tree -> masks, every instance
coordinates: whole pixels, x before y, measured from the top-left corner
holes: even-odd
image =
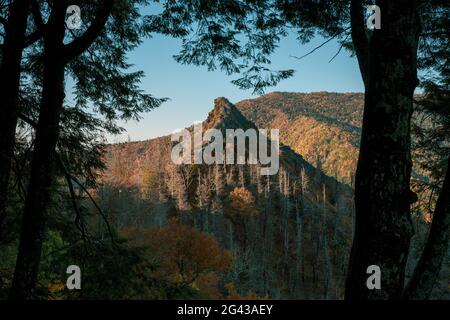
[[[97,18],[83,36],[71,43],[69,48],[63,45],[65,30],[65,15],[67,4],[63,1],[59,1],[53,4],[46,32],[44,36],[44,56],[43,87],[39,119],[36,129],[36,137],[31,168],[31,174],[24,211],[20,244],[13,284],[11,290],[11,298],[25,299],[30,298],[36,282],[41,254],[41,250],[46,221],[46,210],[50,199],[53,167],[56,163],[55,150],[58,138],[60,115],[64,99],[64,79],[65,65],[78,54],[87,49],[102,30],[112,7],[112,1],[103,3],[104,9],[99,11]]]
[[[160,177],[158,173],[150,168],[148,168],[143,172],[142,177],[142,190],[144,194],[145,199],[155,202],[159,199],[159,194],[161,187]]]
[[[233,80],[234,84],[243,89],[253,89],[255,93],[262,93],[265,88],[272,86],[293,74],[293,70],[273,70],[269,68],[270,62],[268,56],[273,53],[280,39],[286,35],[285,22],[274,9],[278,7],[276,1],[183,1],[178,0],[163,2],[163,12],[153,15],[148,19],[149,27],[154,30],[166,35],[183,39],[182,49],[175,59],[178,63],[205,66],[210,70],[220,69],[228,75],[240,73],[243,77]]]
[[[417,196],[410,190],[411,160],[410,150],[411,146],[411,122],[414,90],[419,83],[417,73],[420,42],[429,40],[428,33],[436,31],[429,28],[436,28],[430,22],[439,20],[439,11],[444,8],[439,1],[396,2],[378,1],[382,13],[382,29],[374,31],[370,39],[360,34],[353,34],[353,40],[366,88],[365,107],[360,153],[355,183],[356,228],[346,292],[347,298],[361,298],[361,294],[369,298],[400,298],[404,290],[404,271],[411,238],[413,232],[410,215],[410,204],[417,200]],[[383,272],[383,285],[388,286],[387,290],[372,290],[370,293],[362,282],[366,278],[365,267],[371,264],[378,264]],[[437,260],[442,259],[446,252],[441,248],[443,243],[433,242],[431,237],[428,241],[426,251],[434,248]],[[432,229],[448,230],[448,224],[437,218]],[[357,1],[352,1],[352,16],[361,15],[361,8]],[[434,267],[435,278],[440,270]],[[352,20],[361,24],[361,18]],[[420,17],[425,21],[421,26]]]
[[[45,230],[53,180],[56,172],[56,166],[61,163],[56,151],[60,135],[60,126],[61,116],[64,112],[65,80],[66,71],[70,71],[76,80],[77,108],[86,108],[91,101],[96,105],[99,114],[104,115],[107,120],[105,124],[91,117],[81,118],[79,125],[85,125],[84,121],[93,121],[93,127],[102,125],[111,130],[118,130],[114,125],[109,124],[119,117],[123,119],[138,118],[140,112],[149,110],[159,105],[162,101],[140,91],[137,84],[142,76],[141,72],[126,74],[122,70],[129,67],[124,61],[125,53],[140,42],[140,38],[147,31],[140,27],[139,13],[136,7],[141,1],[104,0],[95,2],[87,1],[80,2],[84,9],[86,21],[91,21],[90,26],[66,36],[65,17],[68,1],[53,2],[46,13],[46,7],[41,8],[49,17],[47,23],[41,26],[43,30],[42,75],[42,93],[38,115],[38,120],[35,124],[35,137],[31,167],[30,181],[28,185],[23,217],[21,237],[13,284],[11,289],[10,298],[27,299],[33,296],[40,260],[43,237]],[[69,175],[63,165],[58,168]],[[70,189],[72,179],[67,179]],[[92,87],[91,82],[95,81],[96,85]],[[108,22],[110,16],[115,17]]]
[[[191,286],[202,276],[209,273],[220,273],[228,271],[231,266],[232,256],[228,251],[221,248],[213,236],[205,234],[186,225],[181,224],[176,220],[172,218],[164,228],[154,228],[145,230],[137,237],[134,240],[136,246],[148,248],[150,253],[156,257],[156,261],[160,266],[160,277],[165,279],[180,286]]]
[[[422,84],[425,94],[416,101],[417,109],[425,121],[415,124],[414,131],[416,142],[415,150],[419,159],[418,166],[429,175],[428,181],[422,182],[425,188],[430,188],[431,200],[426,209],[430,214],[432,221],[425,247],[414,272],[403,293],[403,298],[410,299],[428,299],[435,284],[445,256],[448,249],[450,222],[450,174],[449,170],[450,154],[450,111],[448,107],[450,100],[450,93],[449,89],[450,77],[448,62],[448,37],[441,33],[436,33],[427,43],[427,51],[420,57],[419,62],[422,67],[431,66],[435,71],[432,76],[425,76]],[[439,29],[447,24],[447,20],[444,16],[440,16],[441,19],[434,19],[435,28]],[[438,194],[437,199],[434,200],[433,194]]]
[[[248,245],[248,240],[251,236],[247,234],[248,230],[248,224],[249,218],[258,214],[258,210],[255,206],[255,201],[254,197],[250,191],[244,187],[235,187],[229,194],[229,205],[226,206],[224,210],[225,216],[230,220],[230,243],[233,243],[233,233],[243,247]]]
[[[170,162],[165,166],[165,184],[170,200],[176,201],[176,208],[181,211],[186,211],[191,210],[192,206],[191,207],[190,199],[192,192],[191,188],[193,186],[195,170],[194,166],[188,165],[183,165],[177,166]]]
[[[382,12],[382,28],[374,30],[369,39],[364,32],[364,26],[362,2],[353,0],[351,4],[352,38],[366,90],[365,95],[365,108],[359,157],[355,180],[355,233],[347,280],[346,299],[391,299],[398,298],[403,290],[406,263],[409,251],[410,239],[413,232],[410,214],[410,206],[418,197],[410,190],[411,162],[410,147],[411,143],[410,122],[413,110],[413,93],[418,84],[417,73],[417,50],[420,33],[419,11],[418,3],[381,1],[377,2]],[[383,272],[382,290],[369,290],[365,283],[367,277],[366,268],[371,265],[378,265]]]
[[[412,277],[404,291],[402,297],[408,299],[428,299],[435,284],[441,268],[443,260],[447,253],[448,244],[449,240],[450,218],[450,157],[447,163],[447,172],[445,176],[441,192],[440,192],[433,215],[433,221],[426,245]]]
[[[230,199],[231,203],[230,204],[231,215],[252,215],[258,213],[254,205],[255,200],[252,194],[249,190],[244,187],[235,187],[230,193]]]
[[[6,204],[11,166],[11,160],[13,155],[16,126],[19,112],[18,104],[20,73],[20,67],[22,56],[22,52],[25,45],[26,36],[25,35],[27,24],[28,11],[30,6],[31,0],[14,1],[9,6],[9,14],[7,19],[2,17],[1,23],[5,32],[2,48],[0,68],[0,94],[3,100],[2,116],[0,122],[0,162],[0,240],[2,237],[2,232],[4,221],[6,217]]]

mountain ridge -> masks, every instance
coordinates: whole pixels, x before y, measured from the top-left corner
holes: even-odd
[[[223,105],[223,111],[217,112],[212,109],[203,123],[207,123],[226,115],[227,109],[231,104],[239,110],[240,115],[234,115],[234,120],[225,125],[231,127],[239,125],[249,128],[255,127],[268,129],[275,128],[280,129],[280,142],[284,145],[289,147],[318,169],[344,183],[352,184],[359,148],[360,127],[362,122],[363,100],[363,93],[346,93],[324,92],[301,93],[283,92],[276,91],[253,99],[245,99],[233,104],[224,97],[215,98]],[[134,142],[145,144],[148,140],[163,139],[169,135]],[[249,120],[252,124],[244,123]],[[219,128],[224,126],[218,123]],[[204,129],[209,129],[207,124]]]
[[[251,129],[259,130],[259,127],[245,116],[238,104],[232,104],[226,97],[219,97],[214,100],[214,106],[208,114],[207,118],[202,122],[203,131],[213,128],[219,129],[224,133],[225,129],[237,129],[239,128],[244,130]],[[130,147],[127,153],[128,158],[132,157],[136,155],[134,168],[140,171],[145,163],[151,163],[156,158],[158,153],[150,150],[157,149],[162,145],[167,154],[170,142],[170,135],[150,139],[141,141],[126,142],[117,144],[111,144],[107,146],[108,151],[106,161],[108,163],[108,154],[126,146]],[[289,145],[280,141],[280,164],[289,167],[290,170],[297,172],[301,169],[305,170],[307,174],[314,175],[317,169],[322,180],[327,181],[326,185],[330,190],[331,186],[336,185],[338,181],[335,176],[328,176],[317,163],[314,164],[310,162],[302,155]],[[127,185],[141,186],[142,181],[142,177],[137,177],[138,173],[126,174],[127,179],[134,178],[135,182]],[[191,131],[193,130],[193,125],[186,128]],[[168,155],[166,155],[165,161],[170,161]],[[273,129],[269,125],[268,129]]]
[[[113,212],[118,216],[110,220],[118,230],[130,226],[144,228],[148,226],[163,225],[170,219],[174,219],[214,236],[223,247],[231,252],[235,258],[231,282],[240,294],[246,294],[250,290],[261,296],[269,296],[275,298],[317,298],[325,295],[337,298],[342,297],[344,280],[352,229],[352,191],[350,187],[323,173],[286,145],[280,144],[280,165],[277,174],[265,176],[260,174],[262,166],[258,164],[190,164],[174,165],[169,158],[173,143],[169,136],[144,141],[109,145],[105,160],[107,169],[102,178],[102,186],[99,193],[104,211]],[[203,123],[204,129],[257,129],[256,125],[245,117],[240,110],[223,97],[215,100],[215,105]],[[324,283],[334,282],[336,290],[329,292],[327,287],[317,286],[317,282]],[[186,129],[192,132],[193,126]]]
[[[261,179],[258,166],[240,165],[203,165],[173,166],[169,156],[172,145],[169,135],[143,141],[108,145],[106,159],[107,170],[102,177],[101,204],[123,216],[113,220],[117,224],[127,225],[141,221],[138,226],[154,225],[163,226],[166,220],[175,218],[215,237],[222,246],[232,252],[236,259],[231,284],[242,295],[253,289],[257,295],[275,298],[298,298],[315,299],[322,297],[342,298],[346,267],[352,234],[353,214],[353,194],[351,188],[358,151],[360,122],[362,117],[363,95],[359,93],[344,94],[323,92],[310,94],[282,93],[276,92],[253,99],[240,101],[234,105],[224,97],[217,98],[212,109],[203,123],[204,129],[215,128],[221,129],[280,128],[280,169],[277,175]],[[328,292],[320,283],[336,283],[335,293]]]
[[[291,148],[320,170],[324,171],[327,175],[335,177],[340,181],[352,185],[358,155],[362,118],[364,97],[364,93],[345,93],[323,92],[305,93],[273,92],[254,99],[247,99],[236,103],[236,107],[250,120],[254,122],[258,127],[275,128],[280,128],[280,141]]]

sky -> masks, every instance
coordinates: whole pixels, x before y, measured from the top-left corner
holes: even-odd
[[[209,111],[213,108],[213,102],[215,98],[222,96],[234,103],[244,99],[258,97],[252,94],[252,90],[244,91],[230,83],[238,76],[228,76],[222,71],[209,72],[205,67],[179,64],[173,59],[173,55],[178,53],[181,47],[181,40],[171,38],[161,35],[155,35],[151,38],[146,40],[128,56],[130,63],[134,65],[132,70],[143,70],[145,74],[141,88],[146,92],[158,97],[166,97],[170,99],[159,107],[144,115],[139,122],[135,121],[119,122],[127,131],[118,136],[108,136],[109,142],[121,142],[129,139],[133,141],[144,140],[168,134],[177,129],[186,127],[197,121],[205,120]],[[279,48],[270,58],[272,62],[271,68],[275,70],[295,69],[294,77],[281,81],[277,86],[266,89],[266,94],[273,91],[294,92],[315,92],[319,91],[340,92],[364,92],[363,86],[356,59],[343,49],[332,62],[328,62],[339,49],[339,43],[331,41],[310,55],[300,60],[291,56],[302,56],[323,42],[324,38],[315,38],[310,44],[302,45],[296,40],[293,34],[281,41]]]

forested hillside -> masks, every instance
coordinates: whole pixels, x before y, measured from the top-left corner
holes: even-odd
[[[169,136],[138,142],[130,142],[108,146],[103,184],[99,194],[105,212],[118,212],[110,219],[119,231],[135,226],[151,228],[156,225],[163,226],[172,219],[211,235],[236,258],[229,268],[230,274],[222,273],[216,285],[227,283],[243,297],[248,293],[275,298],[342,298],[343,282],[352,229],[352,184],[357,158],[362,113],[363,95],[358,93],[339,94],[322,92],[309,94],[274,92],[255,99],[238,102],[236,107],[223,98],[218,98],[203,127],[224,130],[228,128],[279,128],[281,144],[281,169],[275,177],[263,180],[259,175],[259,167],[254,165],[200,165],[174,166],[170,159],[171,142]],[[427,206],[430,193],[426,188],[420,188],[422,179],[413,180],[413,187],[419,191],[420,200],[413,209],[416,232],[407,272],[411,272],[425,241],[429,226]],[[446,281],[434,290],[436,298],[446,293]],[[416,178],[426,178],[427,173],[415,162]],[[448,272],[449,264],[447,260],[440,277],[444,280]],[[415,155],[421,154],[421,149],[415,149]]]
[[[238,102],[236,106],[247,118],[254,122],[260,127],[279,128],[281,142],[289,146],[317,168],[342,182],[353,186],[359,147],[363,112],[364,98],[363,93],[336,93],[326,92],[304,93],[274,92],[259,97]],[[416,95],[416,107],[412,120],[412,147],[413,167],[411,187],[417,194],[419,199],[412,207],[415,232],[412,243],[412,249],[407,271],[411,273],[426,240],[431,222],[433,207],[437,200],[437,195],[434,191],[439,182],[442,175],[442,169],[438,170],[433,165],[429,166],[430,160],[439,168],[446,167],[441,162],[447,150],[445,142],[440,142],[438,147],[431,143],[429,137],[433,137],[431,141],[439,139],[443,140],[437,132],[443,131],[442,125],[437,125],[443,120],[436,120],[434,115],[424,112],[421,102],[423,95]],[[441,282],[435,289],[435,296],[449,296],[449,291],[447,278],[450,273],[450,262],[448,258],[444,262],[444,267],[441,273]]]
[[[260,297],[281,298],[342,298],[346,263],[349,251],[352,228],[352,194],[350,188],[327,176],[315,168],[287,146],[280,146],[280,169],[275,176],[260,176],[260,165],[189,165],[175,166],[170,159],[170,136],[147,141],[126,143],[109,146],[106,161],[107,167],[99,193],[100,203],[105,212],[116,212],[110,220],[115,228],[122,230],[137,228],[151,229],[175,221],[214,236],[222,247],[230,252],[233,262],[228,270],[215,275],[218,279],[217,288],[226,285],[241,296],[256,294]],[[215,128],[222,130],[233,128],[247,129],[256,127],[242,115],[236,107],[223,98],[217,98],[213,109],[203,124],[204,128]],[[209,290],[200,285],[200,290]]]
[[[260,127],[279,128],[281,142],[289,146],[295,151],[303,156],[306,160],[322,170],[328,175],[336,177],[341,182],[351,184],[356,167],[359,145],[364,97],[362,93],[335,93],[321,92],[305,94],[299,93],[274,92],[254,99],[240,101],[236,105],[247,118],[254,122]]]

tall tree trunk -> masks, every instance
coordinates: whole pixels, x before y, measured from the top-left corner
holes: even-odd
[[[428,299],[430,296],[435,283],[439,275],[443,259],[447,253],[450,230],[450,158],[449,158],[444,182],[436,206],[433,216],[432,224],[426,245],[412,277],[405,289],[403,298],[408,299]]]
[[[32,299],[35,287],[39,268],[42,244],[44,239],[47,219],[47,209],[50,199],[53,173],[55,162],[54,156],[59,133],[59,120],[64,98],[64,69],[65,63],[61,54],[64,35],[64,7],[53,9],[56,11],[53,22],[49,27],[45,37],[44,60],[43,88],[38,125],[37,124],[35,143],[31,166],[31,171],[24,211],[19,249],[13,281],[10,293],[10,299]]]
[[[32,299],[35,287],[40,263],[41,251],[47,220],[47,210],[51,195],[50,189],[52,185],[52,181],[55,162],[55,152],[59,134],[59,128],[60,114],[63,107],[65,93],[64,88],[64,73],[66,64],[87,49],[101,33],[111,12],[115,0],[103,0],[98,6],[97,15],[85,32],[66,46],[63,42],[65,33],[65,16],[68,0],[59,0],[52,5],[52,12],[45,28],[44,41],[44,59],[43,88],[38,125],[36,129],[36,135],[31,166],[31,171],[24,211],[19,249],[10,295],[10,299]]]
[[[6,216],[6,205],[9,176],[10,178],[11,161],[14,149],[15,133],[18,115],[18,102],[20,71],[20,66],[25,39],[25,35],[28,12],[30,4],[30,0],[16,1],[12,3],[7,24],[5,40],[3,46],[2,58],[0,68],[0,96],[2,100],[2,115],[0,118],[0,213],[0,239],[2,239],[2,232]]]
[[[405,268],[413,229],[410,214],[410,204],[416,200],[415,194],[410,191],[411,158],[410,151],[410,122],[413,109],[413,93],[418,83],[416,62],[417,48],[420,30],[416,1],[399,0],[395,1],[376,1],[381,10],[381,29],[374,31],[368,40],[360,28],[365,28],[361,2],[353,0],[352,5],[352,35],[366,89],[361,144],[355,183],[355,231],[346,286],[346,299],[398,299],[403,291]],[[378,265],[381,270],[381,289],[367,289],[366,282],[369,275],[365,272],[370,265]]]

